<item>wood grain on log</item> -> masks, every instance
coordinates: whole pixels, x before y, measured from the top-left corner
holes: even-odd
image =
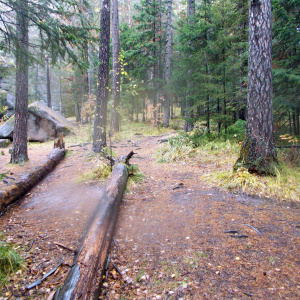
[[[73,299],[93,299],[97,293],[102,277],[108,252],[117,218],[120,204],[124,193],[128,176],[127,169],[124,164],[117,164],[114,168],[109,181],[104,190],[102,200],[99,204],[91,224],[84,239],[78,254],[75,258],[75,263],[68,275],[62,290],[60,291],[58,299],[62,300]]]
[[[29,173],[24,175],[19,181],[14,182],[14,184],[9,186],[2,191],[0,191],[0,211],[1,211],[14,202],[21,196],[23,195],[30,189],[39,181],[44,177],[58,164],[65,154],[65,150],[56,148],[51,151],[51,152],[47,158],[40,166],[36,167],[33,171]]]

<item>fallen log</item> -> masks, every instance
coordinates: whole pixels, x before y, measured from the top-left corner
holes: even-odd
[[[98,206],[92,222],[88,230],[78,253],[74,260],[74,265],[70,271],[62,288],[59,293],[58,300],[76,299],[84,300],[97,298],[98,289],[104,272],[107,255],[112,239],[113,232],[117,219],[119,208],[125,189],[128,176],[127,167],[123,164],[116,164],[113,170],[109,181],[104,190],[102,201]]]
[[[7,206],[11,204],[26,193],[39,181],[46,176],[49,172],[53,170],[56,165],[61,161],[65,154],[65,149],[54,148],[48,156],[46,160],[39,166],[37,167],[31,172],[22,176],[22,177],[19,181],[15,181],[13,185],[8,186],[2,191],[0,191],[0,212],[4,210]]]

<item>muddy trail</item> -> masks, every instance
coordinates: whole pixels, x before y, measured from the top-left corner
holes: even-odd
[[[121,141],[113,145],[118,156],[127,154],[132,150],[136,153],[130,162],[138,165],[145,176],[143,182],[135,184],[124,197],[110,254],[110,260],[103,284],[100,299],[300,299],[300,214],[299,205],[283,202],[282,203],[239,195],[230,194],[202,181],[201,176],[209,173],[217,167],[209,163],[204,164],[195,156],[180,162],[157,164],[156,153],[166,136],[147,137],[142,135],[135,135],[131,140]],[[84,183],[77,184],[78,172],[93,168],[93,163],[84,159],[91,149],[87,146],[74,148],[74,154],[64,159],[51,174],[28,194],[18,204],[11,207],[0,219],[0,228],[6,232],[6,238],[22,246],[26,264],[26,268],[11,277],[1,296],[5,299],[51,299],[55,291],[62,283],[72,263],[74,253],[70,250],[77,249],[91,215],[101,194],[101,187]],[[57,264],[63,256],[65,262],[56,272],[36,288],[26,291],[24,287],[42,276]]]
[[[83,173],[93,169],[93,163],[85,159],[87,154],[91,153],[90,146],[77,146],[55,169],[31,190],[15,204],[10,206],[6,212],[0,219],[0,228],[5,235],[5,239],[18,245],[22,249],[26,267],[12,278],[2,289],[0,295],[8,299],[47,299],[56,288],[62,284],[73,262],[74,256],[87,229],[92,216],[101,200],[103,182],[91,184],[80,180]],[[56,273],[36,287],[27,290],[26,288],[41,278],[58,264],[63,259],[62,265]],[[50,152],[47,147],[40,150],[40,156],[35,158],[36,165]],[[19,173],[17,172],[10,176],[17,177]]]

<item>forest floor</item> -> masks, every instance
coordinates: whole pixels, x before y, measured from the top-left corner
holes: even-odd
[[[300,210],[299,203],[278,202],[268,199],[253,198],[239,194],[229,194],[200,179],[221,167],[213,162],[203,163],[196,155],[183,161],[168,163],[158,163],[156,159],[157,150],[162,146],[161,141],[169,135],[155,136],[136,135],[114,144],[114,150],[118,156],[129,153],[132,149],[136,154],[131,160],[131,164],[137,164],[145,176],[143,181],[132,186],[124,198],[110,255],[111,259],[103,285],[101,299],[300,299]],[[74,254],[56,244],[62,244],[72,249],[76,249],[94,205],[86,205],[94,193],[99,197],[99,187],[83,182],[79,184],[76,180],[80,169],[87,170],[92,167],[93,162],[84,159],[90,151],[90,145],[74,148],[73,154],[66,157],[53,172],[17,204],[11,207],[0,219],[0,229],[5,231],[6,239],[20,245],[25,256],[26,267],[10,278],[2,292],[2,299],[49,299],[55,289],[62,284]],[[26,291],[25,286],[40,278],[58,263],[63,256],[65,258],[63,266],[36,288]],[[66,200],[78,194],[82,202],[66,204]],[[59,191],[55,198],[50,192]],[[224,158],[220,152],[220,161]],[[226,165],[222,168],[232,168]]]

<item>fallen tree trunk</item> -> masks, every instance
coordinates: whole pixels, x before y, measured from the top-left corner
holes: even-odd
[[[84,300],[97,298],[97,294],[102,277],[113,232],[117,219],[119,208],[125,189],[128,176],[127,167],[123,164],[117,164],[114,168],[109,181],[105,188],[102,201],[98,206],[92,222],[88,230],[81,247],[77,255],[74,260],[74,264],[67,277],[65,283],[58,296],[58,300],[77,299]]]
[[[21,196],[23,195],[35,185],[39,181],[46,176],[49,172],[53,170],[56,165],[61,161],[65,154],[65,149],[54,148],[51,152],[47,158],[40,166],[36,167],[33,171],[29,173],[24,175],[21,180],[16,182],[12,185],[8,186],[4,191],[0,191],[0,212],[4,209],[9,205],[17,200]]]

